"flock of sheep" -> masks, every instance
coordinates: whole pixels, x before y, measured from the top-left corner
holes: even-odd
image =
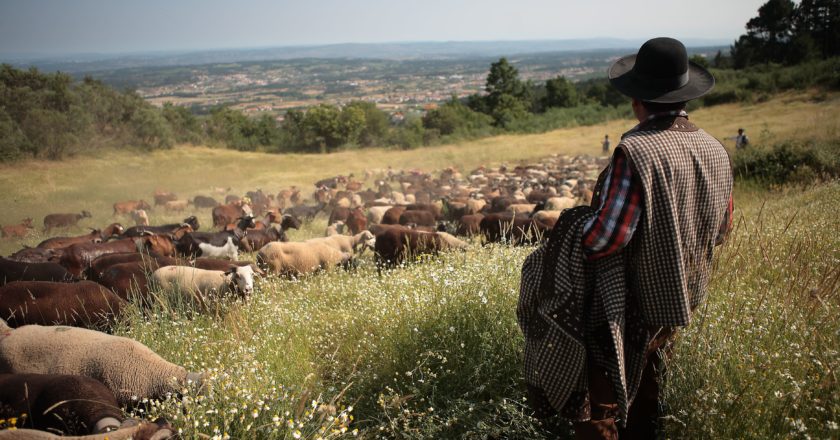
[[[214,231],[202,231],[194,214],[173,225],[149,225],[147,211],[153,207],[141,200],[114,203],[114,215],[131,216],[137,224],[128,228],[116,223],[80,236],[48,238],[34,248],[24,248],[0,262],[0,419],[17,418],[24,430],[0,431],[0,438],[51,438],[52,433],[93,436],[108,432],[108,438],[166,438],[172,434],[171,425],[126,420],[120,408],[132,407],[141,399],[161,399],[177,394],[186,386],[202,387],[203,377],[165,360],[137,341],[106,333],[128,303],[136,300],[144,309],[154,304],[158,290],[186,296],[204,311],[210,302],[229,294],[245,300],[254,293],[255,276],[299,277],[338,267],[350,267],[363,252],[371,250],[379,269],[395,267],[420,255],[467,247],[467,237],[477,236],[485,242],[534,243],[552,228],[562,209],[591,201],[594,184],[605,163],[590,157],[554,156],[533,164],[493,169],[479,168],[465,175],[450,167],[438,173],[380,171],[365,176],[371,187],[350,177],[338,176],[318,181],[310,198],[293,186],[271,196],[258,189],[241,197],[228,195],[223,204],[205,195],[182,201],[170,192],[155,192],[155,205],[169,212],[211,209]],[[289,241],[285,233],[318,215],[329,217],[324,236],[301,241]],[[78,214],[52,214],[44,218],[45,232],[73,225],[91,214],[85,211]],[[4,235],[13,235],[32,226],[30,220],[2,228]],[[254,261],[239,261],[240,252],[254,253]]]

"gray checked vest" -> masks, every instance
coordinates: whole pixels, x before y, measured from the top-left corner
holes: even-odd
[[[625,255],[628,287],[638,300],[642,317],[646,325],[667,327],[684,326],[689,323],[692,311],[704,300],[712,264],[713,248],[725,216],[732,190],[733,180],[729,156],[719,141],[682,117],[665,117],[646,122],[624,134],[618,147],[624,150],[643,189],[643,212]]]

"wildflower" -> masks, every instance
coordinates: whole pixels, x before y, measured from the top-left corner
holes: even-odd
[[[296,439],[300,439],[302,435],[301,431],[297,430],[295,430],[292,435]]]

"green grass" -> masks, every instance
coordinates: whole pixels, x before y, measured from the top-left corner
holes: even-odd
[[[253,298],[246,303],[224,302],[211,315],[193,315],[187,307],[165,304],[148,319],[135,312],[119,333],[142,341],[161,355],[190,369],[210,371],[210,392],[185,402],[175,399],[153,408],[151,416],[163,415],[184,429],[184,438],[214,436],[214,427],[234,438],[292,438],[297,433],[309,439],[346,428],[348,437],[355,428],[361,438],[565,438],[570,425],[558,419],[540,423],[526,416],[521,371],[522,337],[515,320],[520,265],[531,247],[481,246],[474,242],[466,253],[450,253],[378,275],[368,254],[355,271],[336,270],[295,281],[271,279],[261,281]],[[836,236],[840,226],[835,207],[840,203],[840,182],[773,193],[753,186],[737,187],[736,228],[718,254],[707,301],[695,315],[691,326],[677,336],[664,390],[668,438],[837,438],[840,419],[840,386],[836,377],[840,364],[840,295],[840,241]],[[326,223],[322,218],[297,233],[299,238],[321,234]]]

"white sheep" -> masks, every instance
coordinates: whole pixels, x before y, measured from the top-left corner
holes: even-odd
[[[373,206],[369,208],[368,207],[367,218],[369,225],[377,224],[381,223],[385,213],[394,206],[389,205],[385,206]]]
[[[298,276],[308,274],[322,269],[326,270],[349,261],[352,255],[342,252],[324,243],[288,242],[273,242],[267,244],[258,251],[257,261],[265,270],[284,276]]]
[[[399,205],[403,205],[407,204],[407,202],[404,194],[400,192],[394,191],[392,191],[391,197],[394,201],[394,203]]]
[[[467,242],[461,240],[451,234],[442,231],[438,231],[437,234],[442,240],[445,245],[442,249],[443,250],[451,249],[464,250],[469,246]]]
[[[467,214],[475,214],[480,212],[484,207],[488,203],[483,199],[470,198],[466,201],[467,207]]]
[[[187,266],[165,266],[153,271],[152,278],[156,284],[167,290],[177,289],[183,292],[191,292],[202,304],[204,298],[213,294],[221,294],[234,291],[246,296],[253,294],[254,282],[254,270],[249,266],[236,266],[227,271],[208,270]]]
[[[573,197],[562,196],[560,197],[552,197],[546,200],[544,209],[551,211],[561,211],[576,206],[576,201]]]
[[[233,237],[228,237],[224,246],[215,246],[209,243],[199,243],[198,245],[201,251],[201,257],[226,258],[233,261],[238,259],[238,246],[233,241]]]
[[[28,325],[12,329],[0,318],[0,355],[0,373],[65,374],[86,376],[100,381],[114,393],[120,405],[125,406],[140,398],[165,399],[168,393],[177,393],[189,382],[201,384],[201,374],[188,372],[182,367],[167,361],[139,342],[128,338],[110,335],[97,331],[72,327]]]
[[[137,210],[132,210],[131,215],[133,220],[137,226],[149,226],[149,220],[146,211],[142,209]]]
[[[515,214],[530,214],[536,208],[536,204],[519,203],[521,204],[512,204],[508,206],[507,211],[511,212]]]
[[[545,223],[550,223],[552,224],[558,220],[560,215],[562,211],[556,210],[542,210],[533,214],[532,219]]]
[[[328,245],[343,253],[354,254],[361,253],[368,248],[373,250],[375,246],[375,236],[369,231],[365,230],[353,236],[339,235],[334,235],[310,239],[305,241],[307,243],[323,243]]]
[[[345,222],[339,220],[334,223],[328,226],[325,231],[325,236],[327,237],[335,235],[342,235],[344,231]]]

